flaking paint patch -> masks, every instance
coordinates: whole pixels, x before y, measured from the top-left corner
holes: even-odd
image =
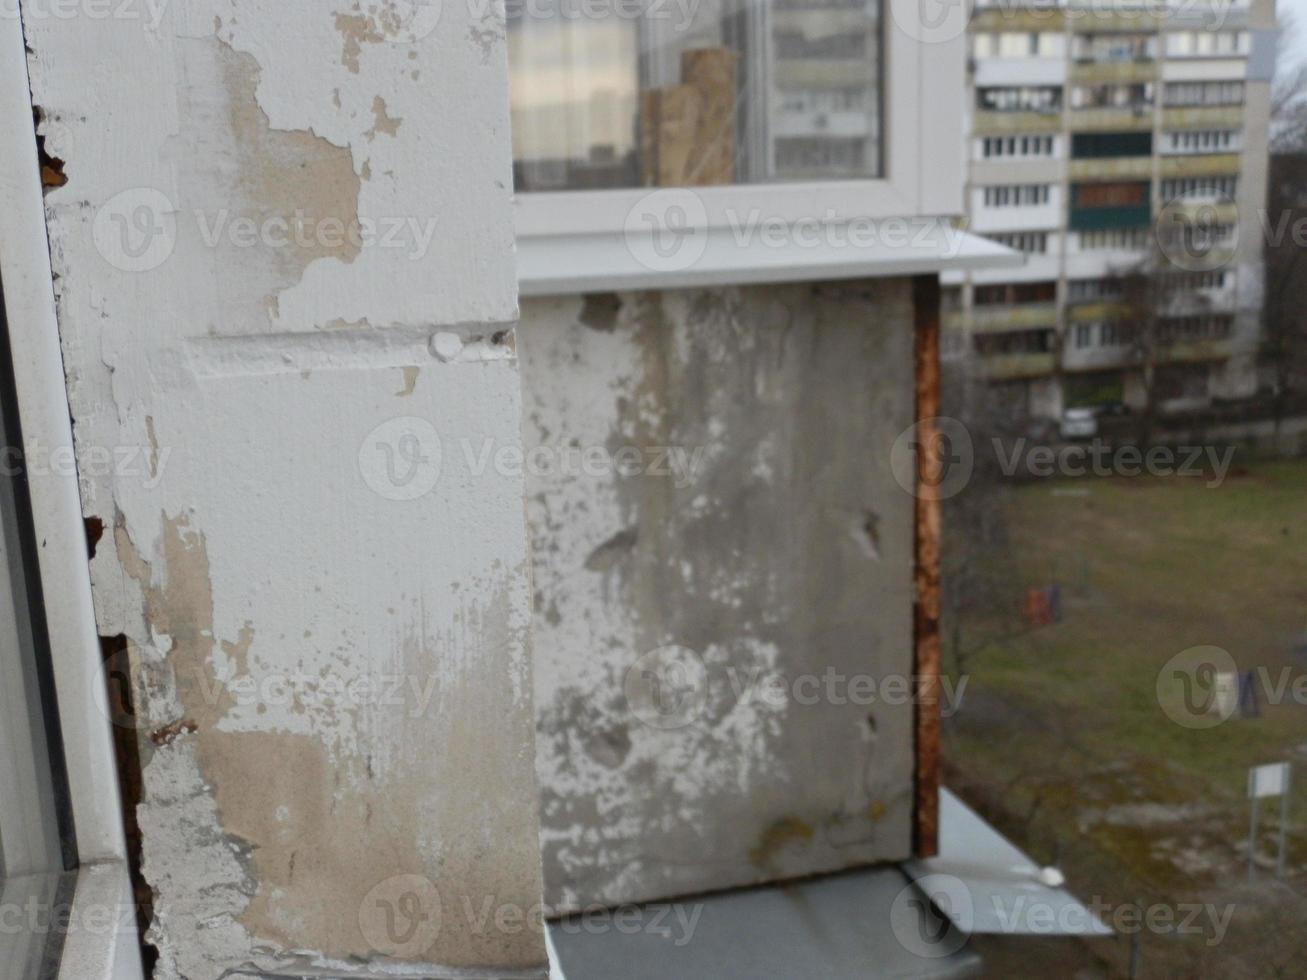
[[[152,480],[157,480],[159,475],[159,446],[152,416],[146,416],[146,429],[149,446],[149,462],[150,476]]]
[[[310,263],[331,258],[349,264],[360,252],[358,203],[362,180],[355,170],[351,148],[336,145],[308,131],[274,129],[257,98],[261,69],[256,59],[219,39],[190,42],[211,47],[214,59],[212,67],[227,95],[215,104],[209,87],[197,84],[182,92],[188,102],[177,147],[205,146],[221,135],[233,152],[213,156],[211,181],[226,189],[226,197],[193,211],[194,221],[179,222],[179,237],[192,236],[196,245],[207,251],[220,268],[227,267],[249,279],[252,250],[257,250],[262,264],[262,296],[246,291],[230,299],[237,323],[248,323],[257,310],[258,318],[276,321],[279,293],[298,284]],[[233,222],[249,219],[261,230],[252,245],[235,237]],[[204,202],[213,192],[188,186],[186,195]],[[194,60],[198,67],[208,60],[198,56]]]
[[[361,931],[359,909],[370,888],[389,877],[426,872],[434,881],[456,881],[472,896],[529,910],[539,898],[478,854],[495,840],[494,816],[469,809],[455,778],[473,758],[479,767],[467,775],[494,798],[513,796],[513,758],[495,759],[480,730],[486,717],[506,717],[521,694],[472,675],[492,669],[493,658],[477,653],[523,640],[507,634],[508,596],[500,589],[483,609],[471,604],[448,630],[450,645],[470,653],[449,676],[439,675],[429,709],[438,721],[434,737],[416,742],[399,738],[402,718],[338,719],[338,724],[362,724],[355,753],[341,756],[319,737],[274,731],[226,731],[222,722],[238,705],[231,686],[241,680],[262,681],[254,628],[248,624],[233,641],[218,640],[213,631],[213,597],[204,535],[183,518],[162,517],[159,570],[142,560],[121,525],[115,537],[123,567],[143,588],[148,629],[164,655],[148,669],[146,697],[156,711],[170,702],[174,715],[144,766],[145,873],[155,892],[155,937],[170,976],[205,977],[224,954],[212,947],[215,938],[239,948],[313,949],[328,961],[368,960],[378,955]],[[451,899],[435,946],[412,959],[457,968],[499,966],[508,971],[527,970],[540,961],[539,939],[527,930],[516,936],[481,929]],[[423,638],[433,635],[432,623],[412,622],[396,653],[398,670],[412,677],[433,660]],[[188,862],[205,873],[179,876],[171,855],[179,832],[187,836]],[[288,969],[296,956],[260,959]],[[493,691],[488,700],[466,697],[470,690]],[[439,828],[439,838],[426,839],[422,827]],[[216,876],[227,899],[215,902]]]
[[[366,134],[369,139],[375,139],[377,134],[383,134],[391,136],[395,136],[398,132],[402,119],[392,117],[388,114],[385,101],[382,96],[378,95],[374,97],[372,106],[374,125]]]
[[[346,14],[338,12],[335,16],[335,25],[342,37],[341,63],[354,74],[360,74],[360,57],[363,44],[372,44],[381,43],[386,39],[374,18],[359,12]]]

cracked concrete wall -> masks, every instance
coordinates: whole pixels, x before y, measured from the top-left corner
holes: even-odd
[[[544,975],[542,933],[530,673],[528,558],[521,479],[453,446],[520,446],[520,379],[510,328],[517,315],[502,8],[405,0],[195,0],[186,4],[82,5],[67,17],[24,8],[33,93],[48,154],[63,161],[66,181],[46,197],[57,304],[87,525],[104,528],[92,560],[93,591],[112,684],[127,678],[131,704],[114,688],[101,705],[125,731],[141,765],[139,833],[160,977],[211,978],[254,975]]]
[[[913,791],[913,707],[892,677],[911,683],[913,499],[893,477],[890,448],[913,420],[911,283],[893,279],[857,283],[598,295],[524,301],[518,342],[523,356],[529,526],[532,534],[538,761],[547,903],[556,910],[681,895],[909,857]]]

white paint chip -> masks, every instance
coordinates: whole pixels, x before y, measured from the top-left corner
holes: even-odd
[[[460,337],[454,333],[444,332],[438,332],[431,338],[431,351],[441,362],[449,362],[456,358],[463,349],[463,343]]]

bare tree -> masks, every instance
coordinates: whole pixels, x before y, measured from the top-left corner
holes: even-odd
[[[1271,160],[1267,210],[1263,227],[1265,235],[1265,290],[1263,310],[1262,362],[1274,378],[1272,401],[1277,434],[1286,412],[1307,389],[1307,151],[1294,154],[1276,154]]]
[[[1136,262],[1115,270],[1121,284],[1120,314],[1123,327],[1129,331],[1130,364],[1138,373],[1144,396],[1143,403],[1135,418],[1135,438],[1140,446],[1150,445],[1153,437],[1161,401],[1160,371],[1169,361],[1174,338],[1167,326],[1168,314],[1174,313],[1177,303],[1188,295],[1179,286],[1184,266],[1174,258],[1178,249],[1195,247],[1193,227],[1180,212],[1172,213],[1164,209],[1144,254]]]
[[[973,470],[965,489],[943,502],[944,544],[941,575],[945,653],[958,676],[970,672],[970,658],[1019,629],[1019,625],[1003,616],[1003,610],[1016,610],[1007,567],[1012,558],[1005,514],[1007,487],[993,442],[1017,437],[1027,424],[984,379],[970,377],[966,367],[946,368],[943,387],[943,414],[961,421],[972,439]]]
[[[1272,402],[1277,435],[1283,418],[1298,396],[1307,391],[1307,241],[1303,239],[1307,230],[1307,60],[1295,56],[1306,29],[1287,8],[1281,12],[1276,76],[1272,91],[1272,147],[1267,206],[1262,225],[1265,241],[1265,283],[1261,360],[1273,378]]]
[[[1296,54],[1304,46],[1300,43],[1307,31],[1294,15],[1291,9],[1286,8],[1281,11],[1277,44],[1276,72],[1271,95],[1271,149],[1273,153],[1307,153],[1307,60]]]

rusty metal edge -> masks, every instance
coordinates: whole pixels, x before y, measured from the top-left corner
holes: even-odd
[[[941,314],[940,283],[934,274],[913,277],[914,371],[917,459],[917,490],[914,501],[914,672],[919,678],[920,695],[915,706],[915,782],[913,852],[920,859],[938,854],[940,745],[939,684],[940,658],[940,504],[932,489],[940,484],[932,475],[941,457],[935,450],[937,434],[935,419],[939,415],[941,379],[939,355]]]

